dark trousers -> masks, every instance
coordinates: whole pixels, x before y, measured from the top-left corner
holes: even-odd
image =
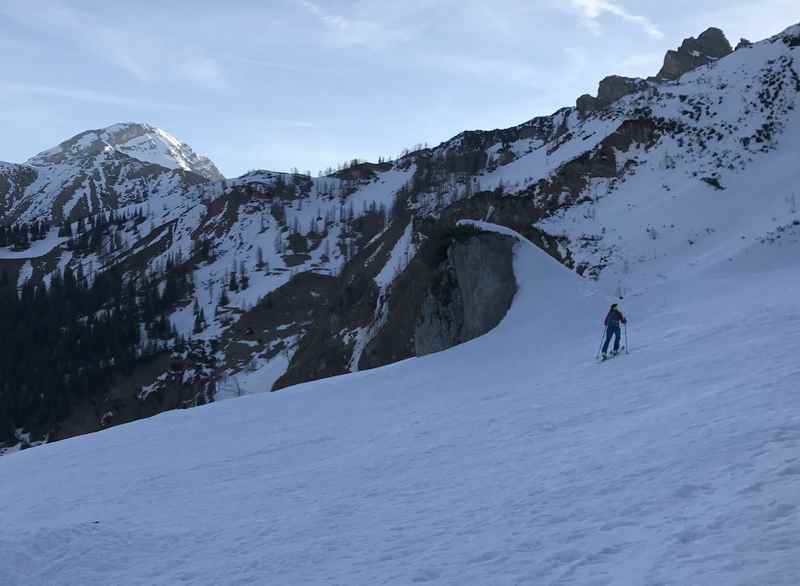
[[[605,342],[603,348],[603,353],[607,353],[608,347],[611,341],[612,337],[614,337],[614,353],[618,352],[620,347],[621,334],[620,325],[615,325],[613,326],[608,326],[606,330],[606,337]]]

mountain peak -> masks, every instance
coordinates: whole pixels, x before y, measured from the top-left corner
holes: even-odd
[[[224,178],[212,161],[206,157],[197,155],[190,146],[166,131],[146,123],[127,122],[114,124],[105,128],[86,131],[74,136],[55,147],[38,154],[29,160],[28,164],[35,166],[43,166],[62,163],[75,159],[97,156],[110,150],[121,153],[144,162],[157,164],[169,169],[181,169],[194,172],[212,180],[219,180]]]
[[[685,73],[698,67],[718,60],[734,51],[722,30],[711,26],[698,36],[685,38],[678,49],[668,51],[665,56],[663,65],[657,76],[648,78],[648,80],[612,75],[601,80],[596,97],[586,94],[579,97],[576,102],[576,108],[583,115],[597,110],[601,110],[623,97],[641,90],[647,87],[648,82],[660,82],[677,80]],[[742,43],[750,43],[744,39]]]
[[[690,37],[685,39],[677,50],[669,50],[665,56],[663,66],[655,78],[660,81],[673,80],[680,78],[683,74],[700,66],[717,60],[731,53],[733,49],[730,43],[721,29],[711,26],[697,37]]]

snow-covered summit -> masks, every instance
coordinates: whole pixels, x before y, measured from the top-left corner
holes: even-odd
[[[119,152],[144,162],[157,164],[168,169],[181,169],[193,172],[216,181],[224,178],[212,161],[206,157],[196,154],[190,146],[164,130],[147,124],[130,122],[115,124],[105,128],[85,131],[29,159],[26,163],[33,166],[50,166],[63,163],[70,160],[96,156],[111,150]]]
[[[66,220],[74,220],[134,203],[151,202],[176,193],[186,197],[197,184],[220,182],[225,179],[211,160],[195,153],[191,147],[166,131],[147,124],[133,123],[119,123],[106,128],[85,131],[33,157],[21,165],[0,166],[0,176],[7,178],[0,182],[0,215],[6,223],[45,221],[60,223]]]

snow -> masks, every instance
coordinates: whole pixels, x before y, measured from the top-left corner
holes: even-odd
[[[17,287],[20,288],[32,277],[33,273],[33,267],[30,261],[31,260],[27,260],[20,269],[18,276],[17,283]]]
[[[415,254],[415,250],[413,240],[413,223],[409,223],[406,227],[402,235],[398,240],[392,249],[389,260],[375,277],[375,281],[381,290],[385,290],[399,273],[403,271]]]
[[[490,223],[482,221],[466,220],[460,220],[457,224],[460,226],[472,226],[482,231],[489,232],[511,237],[522,241],[526,241],[525,238],[515,231],[505,226]]]
[[[388,210],[394,205],[394,196],[400,189],[412,179],[416,170],[416,165],[413,164],[404,169],[400,168],[395,168],[389,171],[378,174],[378,178],[360,187],[350,198],[355,209],[360,211],[364,206],[368,206],[373,202],[377,206],[384,205]]]
[[[518,158],[510,163],[500,166],[495,170],[484,174],[480,179],[481,188],[485,190],[492,190],[498,187],[501,183],[507,188],[511,186],[521,189],[541,178],[549,175],[565,163],[577,157],[596,146],[607,136],[615,131],[620,121],[613,119],[589,119],[581,125],[581,132],[572,140],[566,141],[560,144],[554,150],[552,144],[530,144],[533,149],[530,153],[524,153]]]
[[[715,170],[724,189],[717,190],[699,179],[708,174],[705,167],[722,148],[687,156],[671,139],[664,138],[643,157],[637,152],[626,153],[621,159],[637,161],[635,171],[612,189],[607,184],[597,183],[592,187],[592,201],[563,210],[537,223],[537,227],[551,234],[565,236],[575,244],[588,237],[598,239],[599,248],[572,247],[573,258],[579,263],[598,264],[604,256],[618,261],[600,276],[603,281],[629,281],[630,265],[638,265],[639,281],[657,282],[669,276],[704,270],[712,264],[731,258],[754,241],[785,224],[800,218],[797,208],[800,176],[796,163],[800,145],[800,115],[797,110],[783,120],[784,132],[768,152],[750,153],[748,164],[741,168],[722,168]],[[677,161],[674,169],[664,167],[661,163],[667,156]],[[676,263],[675,258],[692,258],[688,263]],[[687,74],[689,86],[697,82]],[[723,59],[718,66],[730,66]]]
[[[286,352],[281,352],[270,360],[255,359],[250,367],[239,373],[231,375],[219,386],[215,401],[241,397],[247,395],[270,392],[274,384],[286,371],[289,365],[289,357]],[[289,345],[294,345],[295,341],[289,340]]]
[[[68,240],[67,238],[58,236],[58,228],[52,228],[44,239],[33,241],[27,250],[16,251],[11,248],[0,248],[0,259],[28,259],[41,257],[46,255],[54,249]]]
[[[608,298],[533,246],[519,242],[515,264],[520,290],[506,319],[489,335],[442,353],[381,368],[156,417],[96,434],[11,454],[0,459],[0,558],[0,583],[93,584],[253,583],[308,584],[536,584],[794,584],[800,572],[800,459],[799,374],[793,341],[800,337],[799,243],[755,247],[782,261],[765,266],[745,261],[756,249],[741,251],[742,259],[706,266],[706,272],[635,290],[621,304],[629,319],[631,355],[603,365],[593,360]]]
[[[189,170],[203,177],[211,184],[224,178],[211,161],[197,154],[187,145],[165,131],[146,124],[124,123],[97,130],[87,131],[33,157],[23,165],[0,164],[0,173],[6,176],[12,188],[19,187],[20,194],[9,200],[6,215],[18,222],[32,222],[40,220],[59,221],[81,204],[91,213],[115,209],[132,204],[181,196],[189,199],[203,194],[197,175],[188,177],[183,171]],[[27,180],[17,186],[19,172]]]
[[[166,131],[147,124],[129,122],[115,124],[102,129],[86,131],[60,144],[37,155],[29,160],[28,164],[35,166],[48,166],[56,162],[73,161],[77,158],[90,157],[100,153],[110,154],[116,151],[143,162],[157,164],[167,169],[181,169],[195,172],[209,179],[222,179],[221,175],[212,162],[205,157],[196,155],[191,147]]]

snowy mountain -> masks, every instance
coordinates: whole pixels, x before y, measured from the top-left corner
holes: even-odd
[[[196,155],[190,146],[163,130],[146,124],[132,123],[119,123],[103,129],[86,131],[75,136],[55,147],[28,159],[27,164],[36,167],[46,167],[67,162],[76,162],[112,150],[146,163],[152,163],[168,169],[180,169],[193,172],[212,180],[220,180],[224,178],[210,159]]]
[[[83,132],[53,148],[36,155],[21,165],[4,164],[5,171],[0,171],[5,176],[14,175],[20,178],[15,181],[0,181],[0,219],[4,224],[43,221],[61,223],[115,210],[126,205],[145,202],[152,198],[185,192],[195,185],[213,180],[223,180],[222,175],[208,158],[196,155],[190,147],[163,130],[144,124],[127,123],[114,125],[104,129]]]
[[[123,285],[133,287],[134,310],[148,323],[135,353],[142,361],[92,395],[80,392],[57,423],[32,415],[56,409],[34,394],[25,415],[0,413],[9,444],[68,437],[161,412],[376,367],[452,347],[489,332],[503,317],[515,293],[508,245],[458,224],[466,219],[509,227],[609,294],[628,296],[752,249],[758,256],[791,238],[796,228],[798,108],[800,25],[769,39],[729,52],[715,30],[681,46],[690,52],[699,41],[707,58],[675,80],[606,78],[597,97],[508,129],[465,132],[440,145],[381,164],[359,164],[322,178],[259,171],[231,180],[212,180],[192,171],[144,162],[110,144],[141,153],[140,140],[116,131],[94,131],[33,159],[39,164],[0,168],[0,190],[27,198],[24,219],[88,216],[19,250],[0,248],[0,266],[16,284],[50,282],[55,274],[68,269],[93,283],[99,274],[122,274]],[[80,187],[72,191],[30,189],[30,185],[59,185],[41,177],[75,177],[72,151],[80,153]],[[177,270],[187,289],[173,287]],[[180,296],[163,301],[167,288]]]

